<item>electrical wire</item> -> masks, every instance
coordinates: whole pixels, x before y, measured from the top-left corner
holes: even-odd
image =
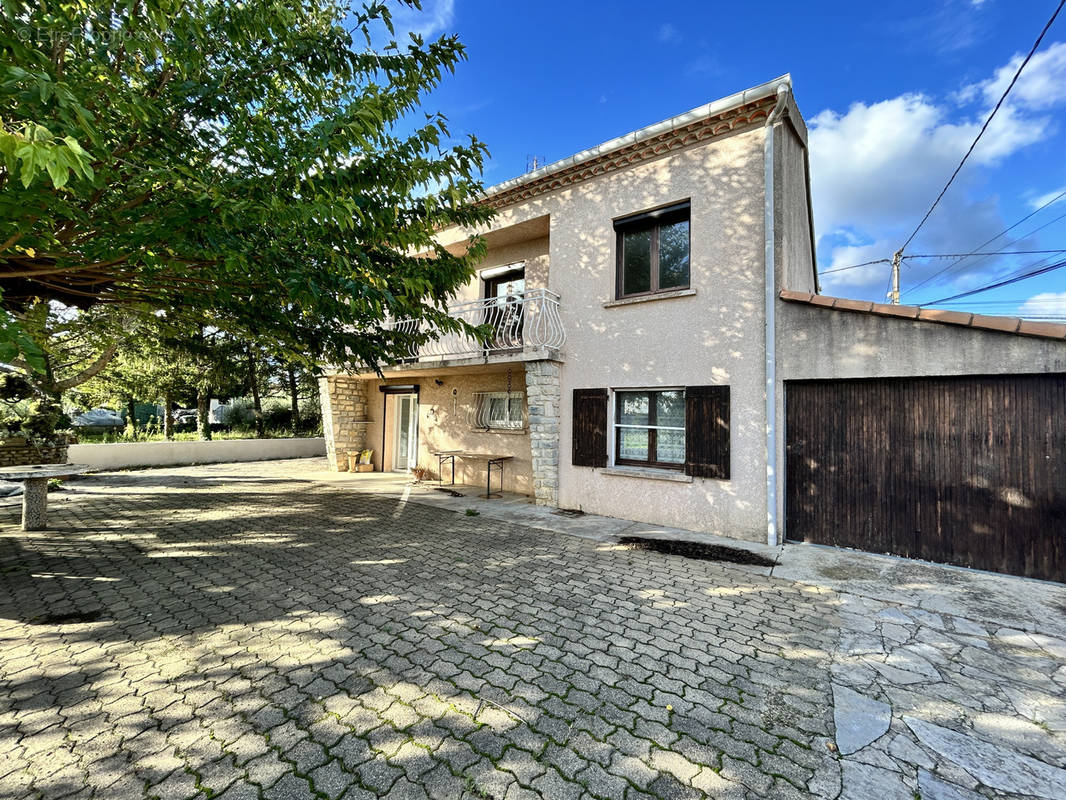
[[[985,121],[979,132],[946,184],[920,222],[900,249],[899,253],[906,249],[921,229],[948,190],[963,167],[1018,80],[1022,72],[1037,50],[1044,37],[1066,3],[1066,0],[1060,0],[1056,9],[1043,28],[1028,54],[1022,62],[1009,84]]]
[[[823,270],[819,272],[819,275],[823,275],[850,270],[861,267],[882,263],[891,263],[890,259],[879,259],[865,262],[827,270]]]
[[[919,304],[923,306],[938,305],[1008,285],[1058,269],[1066,266],[1066,259],[1053,264],[1036,269],[995,282],[978,288],[926,303]]]
[[[1013,251],[1002,250],[998,251],[965,253],[961,254],[923,254],[903,256],[902,258],[907,259],[962,258],[974,256],[1009,255],[1054,254],[1066,252],[1066,248],[1061,249],[1047,250],[1035,250]]]
[[[1031,237],[1040,231],[1050,226],[1066,217],[1066,213],[1063,213],[1046,223],[1015,239],[1010,240],[1004,247],[1008,247]],[[956,265],[963,261],[964,257],[944,267],[908,289],[908,293],[915,291],[941,275],[951,271]],[[1066,194],[1064,191],[1059,195],[996,236],[981,245],[979,250],[988,244],[1050,205]],[[971,269],[992,255],[1003,254],[1003,251],[995,251],[980,258],[976,261],[966,265],[965,269]]]

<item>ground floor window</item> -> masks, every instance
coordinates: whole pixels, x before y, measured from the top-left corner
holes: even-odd
[[[519,430],[523,428],[523,416],[524,394],[515,392],[485,392],[476,394],[476,427],[488,429]]]
[[[682,389],[650,391],[616,391],[617,404],[615,418],[616,448],[616,463],[676,469],[681,469],[685,461],[685,394]]]

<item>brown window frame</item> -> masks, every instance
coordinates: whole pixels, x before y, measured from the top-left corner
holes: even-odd
[[[654,210],[618,219],[613,222],[616,233],[616,276],[615,299],[627,299],[684,290],[691,288],[691,203],[689,199]],[[688,248],[689,260],[688,280],[682,285],[659,288],[659,233],[661,226],[678,222],[683,220],[689,222]],[[624,233],[651,230],[649,291],[625,293],[623,261],[624,255]]]
[[[615,465],[633,466],[680,471],[685,469],[687,454],[687,435],[686,439],[686,457],[680,462],[663,462],[651,459],[653,452],[657,458],[657,429],[650,427],[648,431],[648,446],[649,460],[625,459],[620,456],[622,427],[620,423],[622,394],[649,394],[649,415],[648,426],[657,426],[657,407],[654,396],[666,392],[679,392],[684,402],[685,389],[667,388],[669,389],[615,389],[614,417],[615,439]],[[687,432],[687,415],[683,429]]]

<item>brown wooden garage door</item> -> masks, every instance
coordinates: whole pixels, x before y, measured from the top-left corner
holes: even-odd
[[[786,382],[786,533],[790,539],[849,547],[1066,582],[1066,375],[1033,375]]]

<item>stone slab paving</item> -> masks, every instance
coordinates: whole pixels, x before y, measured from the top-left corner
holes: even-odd
[[[598,541],[302,479],[308,464],[293,461],[102,474],[78,481],[54,499],[48,532],[18,531],[16,508],[0,508],[0,798],[603,798],[921,798],[1066,797],[1066,646],[1053,624],[1011,627],[915,606],[759,569],[626,550]]]

